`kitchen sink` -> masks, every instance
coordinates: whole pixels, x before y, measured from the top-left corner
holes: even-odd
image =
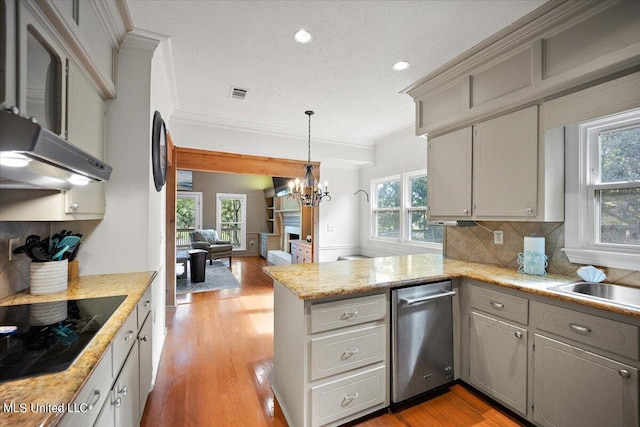
[[[640,309],[640,288],[636,288],[627,286],[612,284],[588,282],[577,282],[573,283],[549,287],[548,290],[565,293],[574,294],[615,303]]]

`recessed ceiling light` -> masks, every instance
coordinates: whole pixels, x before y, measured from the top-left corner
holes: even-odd
[[[305,44],[310,42],[312,38],[311,34],[305,30],[304,29],[300,29],[294,34],[294,38],[298,43]]]
[[[397,71],[401,71],[407,69],[410,65],[411,64],[407,61],[399,61],[392,66],[393,70]]]

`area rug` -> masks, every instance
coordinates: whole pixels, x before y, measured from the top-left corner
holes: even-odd
[[[212,265],[209,265],[209,262],[206,263],[205,282],[191,283],[189,263],[187,266],[187,275],[186,279],[177,279],[176,286],[176,294],[182,294],[200,292],[213,291],[217,290],[239,288],[240,284],[223,261],[218,260],[214,260]]]

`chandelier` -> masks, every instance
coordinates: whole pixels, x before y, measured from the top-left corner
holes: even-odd
[[[312,111],[304,111],[309,118],[308,133],[308,162],[302,167],[307,170],[303,179],[298,178],[289,182],[290,191],[290,196],[295,199],[300,207],[316,207],[326,197],[331,200],[328,190],[328,184],[325,180],[324,188],[324,192],[321,186],[314,177],[312,171],[316,167],[311,163],[310,154],[310,150],[311,144],[310,140],[311,126],[311,116],[315,113]]]

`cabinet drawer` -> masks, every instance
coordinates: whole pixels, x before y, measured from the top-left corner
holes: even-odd
[[[514,296],[474,286],[470,286],[470,292],[471,306],[488,313],[526,325],[528,324],[528,300],[524,298]]]
[[[310,309],[311,325],[311,333],[355,325],[377,320],[385,317],[387,310],[387,302],[385,294],[375,295],[325,303],[311,305]]]
[[[113,369],[112,373],[114,378],[117,377],[120,370],[133,344],[136,340],[137,334],[137,319],[136,310],[134,309],[125,322],[115,337],[112,344],[113,358]]]
[[[638,330],[636,326],[550,305],[536,302],[533,307],[533,318],[537,328],[585,344],[637,360],[639,355]]]
[[[68,412],[62,419],[59,425],[64,427],[73,426],[83,427],[93,425],[99,414],[101,409],[109,394],[112,382],[112,348],[109,347],[85,383],[73,402],[73,407],[76,412]]]
[[[375,363],[383,360],[385,354],[386,330],[385,324],[380,326],[367,327],[351,331],[334,334],[320,338],[314,338],[311,342],[311,379],[315,380],[349,370]]]
[[[137,305],[137,325],[138,329],[142,327],[147,315],[151,311],[152,301],[152,286],[149,286],[143,295],[140,299]]]
[[[312,414],[312,425],[317,426],[323,425],[356,413],[385,402],[386,374],[386,366],[381,366],[336,381],[313,387],[311,392],[312,398],[311,406]]]

